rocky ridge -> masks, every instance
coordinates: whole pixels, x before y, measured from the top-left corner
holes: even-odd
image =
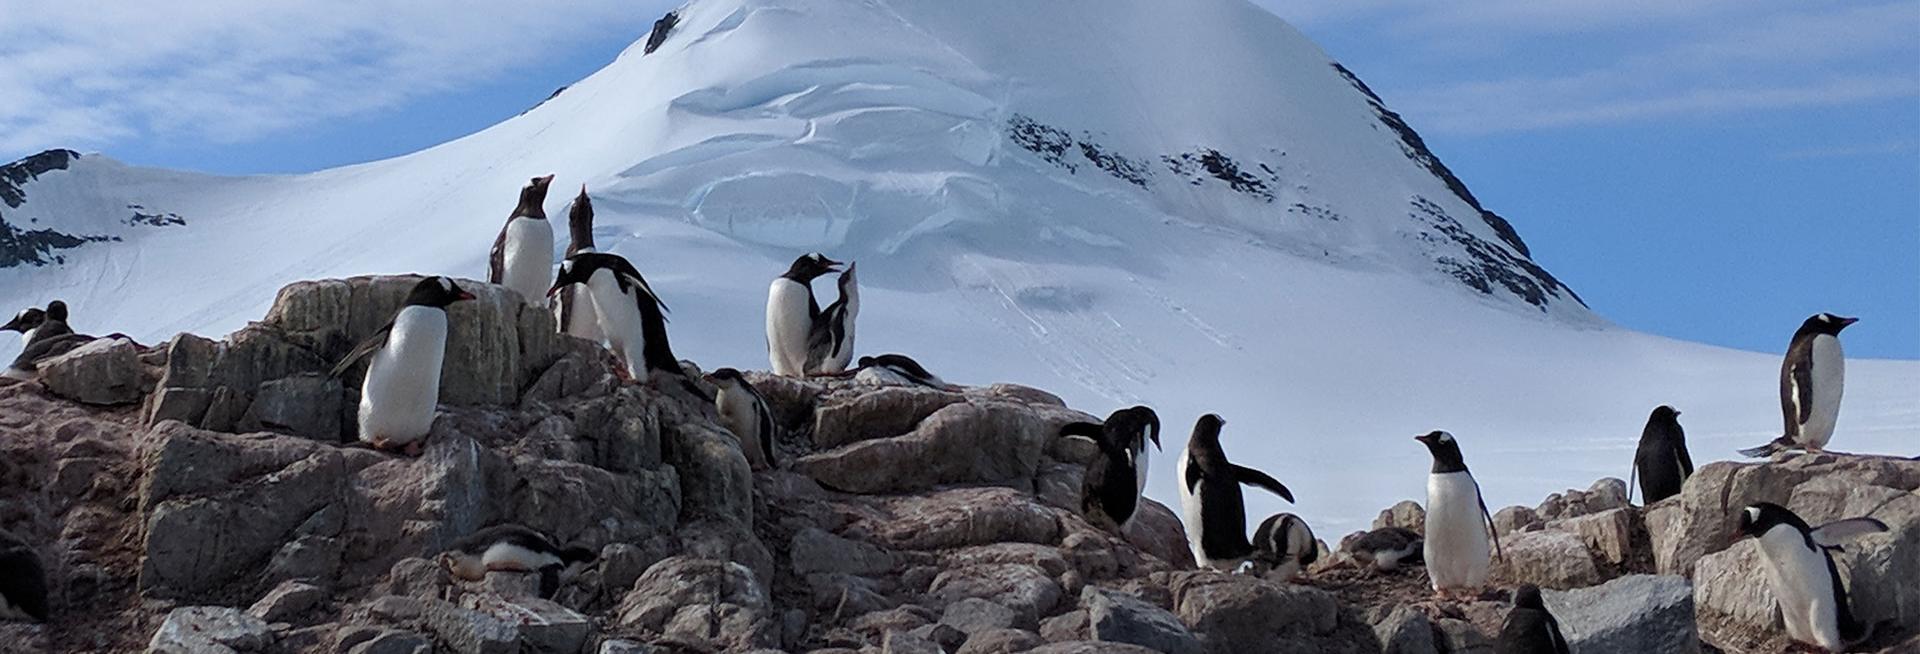
[[[266,318],[218,341],[185,334],[145,351],[120,341],[82,349],[47,365],[41,382],[0,386],[0,527],[37,545],[54,592],[55,619],[48,625],[0,624],[0,649],[35,651],[276,652],[1193,652],[1487,652],[1507,607],[1502,590],[1465,603],[1431,601],[1422,570],[1365,574],[1331,551],[1302,584],[1194,570],[1177,516],[1151,500],[1124,533],[1105,532],[1078,513],[1090,446],[1056,437],[1062,423],[1091,418],[1041,390],[1005,385],[946,390],[749,374],[785,427],[775,469],[755,472],[708,406],[687,394],[617,381],[598,347],[552,333],[550,315],[480,283],[478,301],[456,305],[440,415],[422,457],[407,458],[351,447],[357,378],[327,378],[328,365],[392,313],[415,277],[371,277],[295,283],[282,291]],[[1497,584],[1538,583],[1579,651],[1780,651],[1751,541],[1728,546],[1729,516],[1750,501],[1780,501],[1814,522],[1870,514],[1895,527],[1838,553],[1860,616],[1881,625],[1870,646],[1902,647],[1919,631],[1920,461],[1826,454],[1704,466],[1680,496],[1645,508],[1628,505],[1624,483],[1610,479],[1496,516],[1506,553]],[[548,601],[534,596],[535,580],[495,572],[481,583],[451,580],[431,557],[462,535],[510,521],[598,551],[598,561]],[[1382,512],[1379,524],[1421,529],[1419,505],[1409,502]]]

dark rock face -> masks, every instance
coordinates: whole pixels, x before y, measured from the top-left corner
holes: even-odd
[[[57,149],[41,152],[0,167],[0,202],[6,206],[0,210],[0,269],[23,265],[64,264],[65,258],[56,251],[76,248],[91,242],[119,241],[121,237],[105,234],[80,234],[60,231],[52,228],[29,229],[27,225],[38,222],[39,216],[23,216],[9,211],[23,206],[28,199],[27,186],[43,174],[67,169],[82,155],[70,150]],[[186,224],[186,219],[172,212],[152,211],[139,204],[128,204],[128,217],[119,219],[119,223],[132,227],[166,227]]]
[[[39,153],[0,167],[0,202],[4,202],[9,208],[17,208],[25,202],[26,196],[22,187],[39,176],[55,170],[65,170],[73,160],[79,159],[81,155],[75,151],[62,149],[54,149]]]
[[[679,21],[678,13],[670,11],[655,22],[644,46],[643,55],[653,53],[659,46],[663,44]]]

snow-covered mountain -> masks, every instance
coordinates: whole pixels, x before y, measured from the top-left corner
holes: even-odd
[[[77,327],[159,340],[181,330],[220,334],[261,316],[280,285],[298,279],[413,270],[483,278],[488,247],[528,176],[558,174],[548,213],[562,216],[573,184],[587,184],[599,211],[598,242],[634,260],[672,307],[677,350],[709,366],[765,366],[761,314],[766,283],[804,250],[860,261],[865,293],[860,350],[909,352],[951,381],[1015,381],[1061,392],[1074,406],[1097,414],[1138,401],[1157,406],[1174,436],[1205,411],[1226,416],[1229,454],[1288,481],[1324,534],[1361,525],[1375,508],[1422,493],[1427,454],[1407,437],[1439,427],[1456,432],[1494,501],[1518,501],[1608,474],[1623,476],[1645,412],[1661,402],[1682,407],[1702,461],[1776,435],[1775,358],[1681,343],[1610,327],[1532,258],[1514,227],[1479,203],[1384,102],[1289,25],[1243,0],[1058,2],[909,0],[696,0],[650,53],[641,44],[534,108],[479,133],[400,158],[294,176],[230,178],[130,167],[101,156],[49,151],[0,170],[0,307],[68,301]],[[1869,361],[1856,364],[1835,448],[1906,449],[1920,426],[1920,365]],[[1160,457],[1150,493],[1172,500],[1172,456]],[[1279,510],[1277,499],[1253,497],[1253,511]]]

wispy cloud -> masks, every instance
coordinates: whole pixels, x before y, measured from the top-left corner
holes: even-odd
[[[1486,0],[1464,3],[1394,4],[1308,0],[1301,4],[1262,0],[1269,8],[1300,23],[1308,33],[1365,33],[1364,42],[1380,46],[1357,54],[1359,71],[1419,127],[1443,133],[1478,134],[1839,107],[1920,97],[1920,0],[1876,3],[1803,3],[1774,0]]]
[[[1859,157],[1903,155],[1910,156],[1920,153],[1920,144],[1909,140],[1893,140],[1884,142],[1803,148],[1778,153],[1773,158],[1784,161],[1837,159]]]
[[[606,0],[546,4],[487,0],[414,0],[402,3],[366,3],[319,0],[148,2],[0,0],[0,111],[0,153],[21,153],[48,147],[94,147],[155,134],[220,141],[246,141],[323,120],[389,108],[414,99],[471,85],[529,64],[577,39],[612,33],[639,34],[666,2],[635,3]]]

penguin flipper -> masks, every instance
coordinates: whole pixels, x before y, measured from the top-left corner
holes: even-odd
[[[1767,457],[1777,452],[1789,449],[1794,445],[1789,435],[1783,435],[1766,444],[1760,446],[1738,450],[1741,455],[1748,457]]]
[[[1797,411],[1797,420],[1799,424],[1804,424],[1810,419],[1813,407],[1813,390],[1811,357],[1797,358],[1790,372],[1794,404]]]
[[[1822,525],[1808,533],[1815,543],[1828,548],[1839,548],[1842,541],[1849,540],[1866,534],[1887,532],[1889,528],[1883,521],[1869,517],[1859,517],[1839,520]]]
[[[1673,446],[1675,455],[1682,469],[1682,483],[1694,473],[1694,465],[1684,441],[1676,439]]]
[[[391,320],[359,343],[329,371],[329,376],[335,378],[340,377],[357,362],[368,357],[383,347],[387,341],[395,323]]]
[[[489,262],[489,273],[488,282],[494,284],[503,283],[505,270],[505,249],[508,227],[512,222],[513,217],[509,217],[507,223],[503,225],[490,251]]]
[[[1197,486],[1204,476],[1203,472],[1199,466],[1190,464],[1184,467],[1186,468],[1183,474],[1183,482],[1188,493],[1194,493]]]
[[[1285,499],[1290,503],[1294,503],[1295,499],[1290,490],[1282,483],[1262,471],[1237,465],[1229,464],[1237,482],[1242,484],[1255,486],[1263,488]]]
[[[1489,511],[1484,501],[1484,496],[1481,492],[1476,478],[1474,484],[1476,499],[1483,517],[1484,523],[1493,545],[1495,556],[1500,560],[1504,561],[1504,554],[1500,542],[1497,528]]]

